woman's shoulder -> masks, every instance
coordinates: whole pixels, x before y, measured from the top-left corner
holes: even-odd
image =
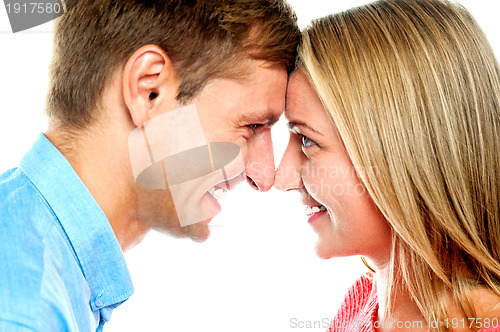
[[[375,288],[374,277],[372,273],[368,273],[362,276],[350,287],[336,316],[332,321],[329,331],[330,332],[345,330],[347,328],[351,331],[373,331],[373,323],[378,307],[378,301]]]

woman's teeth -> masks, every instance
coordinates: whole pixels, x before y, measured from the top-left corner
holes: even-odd
[[[306,215],[309,216],[313,215],[315,213],[322,212],[320,211],[324,211],[327,209],[323,206],[313,206],[315,207],[306,206]]]

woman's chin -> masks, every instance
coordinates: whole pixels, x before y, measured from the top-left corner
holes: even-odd
[[[332,251],[331,248],[320,239],[319,238],[315,245],[315,251],[317,256],[322,259],[329,259],[333,257]]]

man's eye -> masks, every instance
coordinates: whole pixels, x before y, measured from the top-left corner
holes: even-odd
[[[308,147],[311,146],[316,145],[316,142],[312,140],[306,136],[304,135],[300,135],[302,140],[302,144],[304,147]]]
[[[246,126],[249,127],[252,131],[253,132],[259,128],[263,126],[263,124],[253,124]]]

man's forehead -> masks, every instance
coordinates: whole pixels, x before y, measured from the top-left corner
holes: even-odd
[[[252,63],[256,66],[246,86],[249,99],[248,109],[244,109],[242,113],[242,117],[260,123],[269,123],[273,124],[278,121],[284,111],[285,105],[285,98],[288,75],[285,67],[260,61],[255,61]]]
[[[309,81],[306,76],[302,70],[294,70],[290,75],[288,83],[287,91],[285,99],[285,118],[293,117],[293,112],[295,108],[300,108],[305,102],[306,99],[312,95],[317,97]]]

